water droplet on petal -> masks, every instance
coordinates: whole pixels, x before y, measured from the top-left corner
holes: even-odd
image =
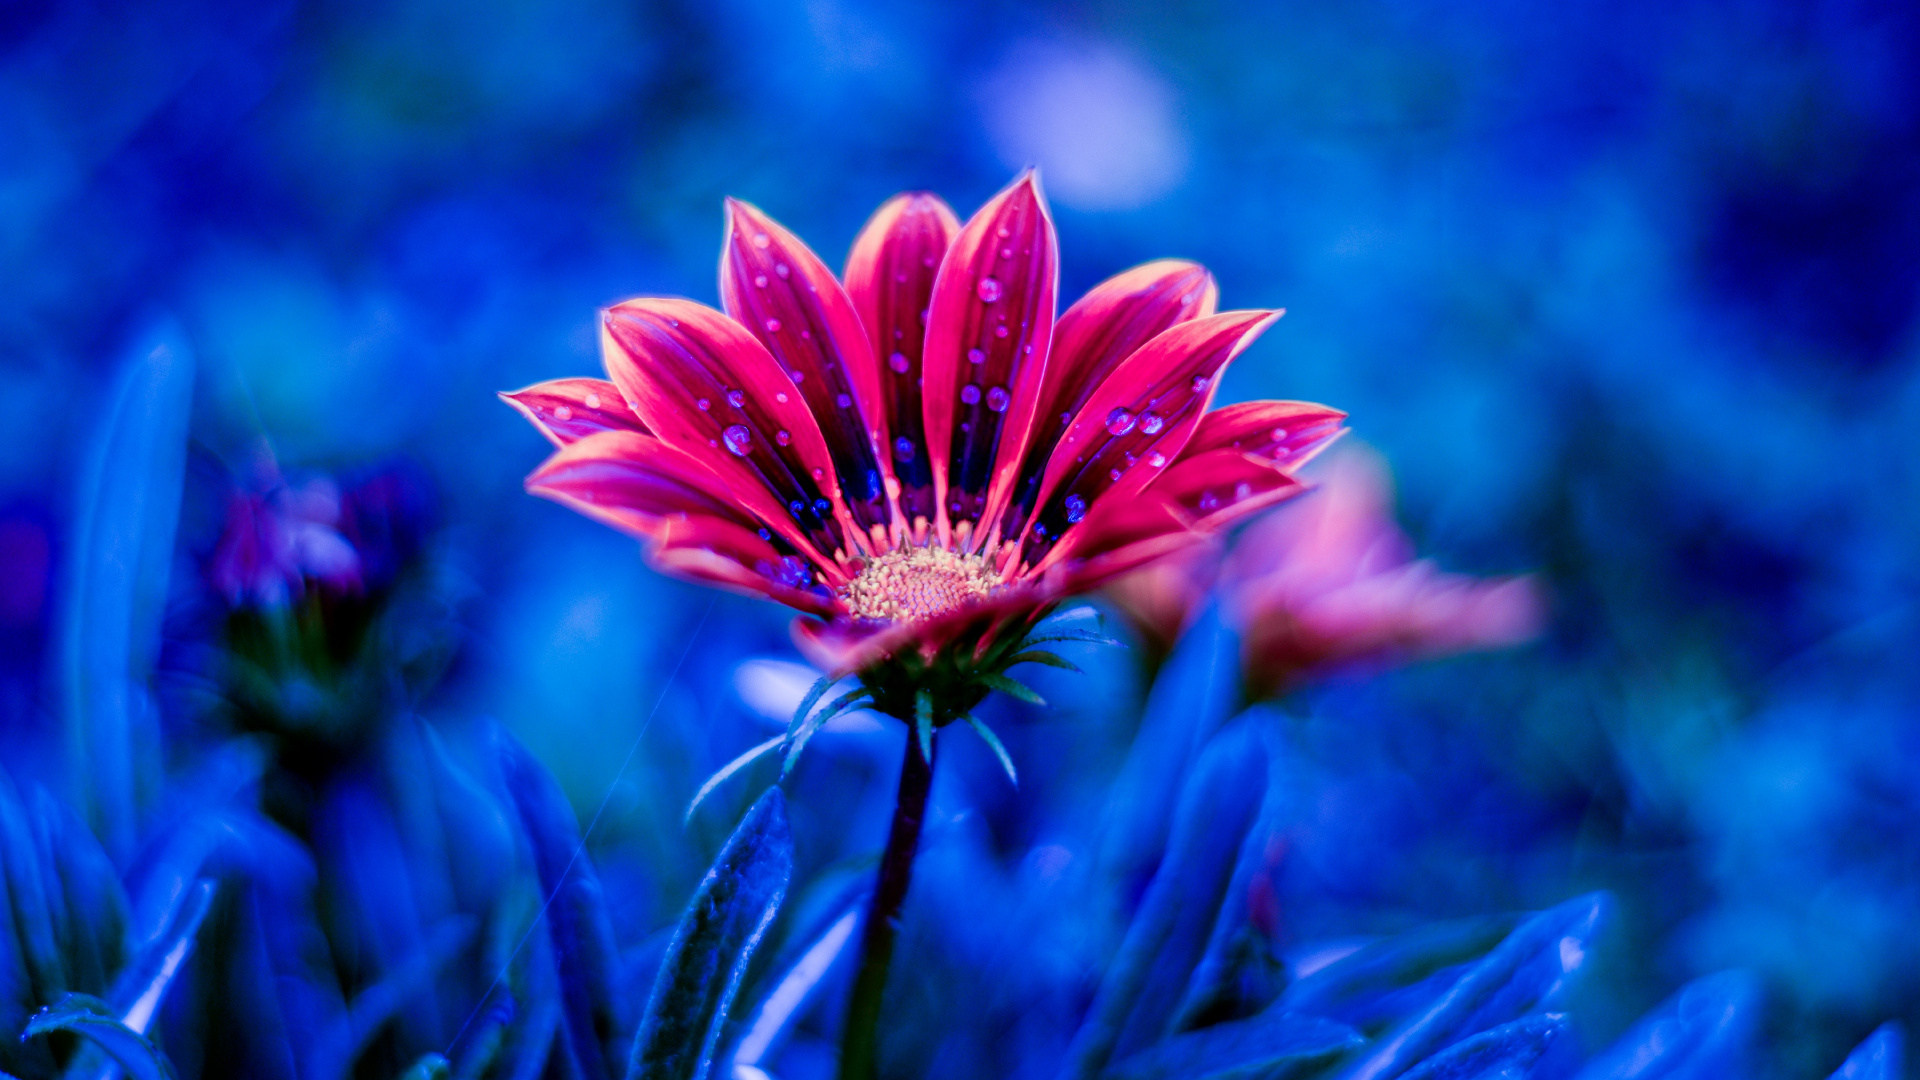
[[[805,377],[804,371],[794,370],[788,373],[791,380],[797,385],[803,381]]]
[[[770,240],[767,234],[763,233],[757,233],[752,236],[752,241],[755,246],[763,249],[769,246]]]
[[[986,356],[983,350],[976,347],[968,350],[967,355],[968,361],[976,365],[984,363]]]
[[[893,352],[889,358],[888,365],[894,372],[902,374],[907,373],[909,366],[909,360],[901,352]]]
[[[894,452],[897,459],[903,463],[912,461],[915,455],[915,446],[912,440],[906,436],[899,436],[894,441]]]
[[[736,424],[728,427],[723,431],[723,438],[728,449],[737,456],[747,456],[752,450],[750,429],[745,425]]]
[[[745,403],[746,397],[743,391],[739,389],[734,389],[727,392],[727,399],[730,405],[736,408],[743,408]]]
[[[1205,512],[1210,512],[1217,508],[1218,504],[1218,497],[1211,491],[1202,493],[1198,503],[1199,509]]]
[[[572,418],[573,412],[569,406],[561,405],[555,408],[554,413],[556,419],[563,422],[568,421]]]
[[[814,512],[818,515],[824,516],[831,510],[831,503],[827,500],[822,498],[815,501],[813,505]]]
[[[980,401],[982,395],[979,387],[968,383],[960,392],[960,398],[965,403],[971,405]]]
[[[824,479],[824,470],[820,467],[815,467],[810,471],[814,479],[819,480]]]
[[[1234,497],[1235,501],[1243,500],[1247,498],[1251,495],[1251,485],[1245,482],[1242,482],[1236,485],[1234,492]]]
[[[779,403],[784,404],[788,402],[789,398],[787,394],[782,392],[776,394],[776,401]]]
[[[791,440],[790,432],[783,429],[776,432],[776,440],[779,445],[786,446],[790,444]]]
[[[1191,291],[1181,296],[1179,303],[1183,306],[1191,305],[1196,297],[1196,293]]]
[[[1060,415],[1060,420],[1063,427],[1069,425],[1072,420],[1072,412],[1062,412]]]
[[[776,265],[775,270],[778,276],[784,279],[788,278],[790,274],[790,269],[787,264],[781,263]]]
[[[1004,323],[995,327],[994,332],[996,337],[1001,338],[1005,338],[1009,336],[1009,329]]]
[[[1007,225],[1003,224],[997,228],[997,235],[1003,238],[1010,236],[1011,230]]]
[[[1270,434],[1271,441],[1278,443],[1284,443],[1288,437],[1288,430],[1284,427],[1275,427]]]
[[[1079,523],[1085,516],[1087,508],[1085,499],[1076,493],[1067,497],[1064,502],[1067,519],[1069,523]]]
[[[757,530],[761,539],[770,541],[772,537],[771,531],[765,528],[761,528]]]
[[[760,288],[766,288],[768,285],[768,278],[763,274],[755,275],[754,284]]]
[[[797,518],[802,514],[805,508],[805,503],[800,500],[794,500],[789,503],[789,509],[791,514]]]
[[[764,324],[766,330],[770,333],[778,332],[781,328],[781,323],[779,319],[775,318],[767,318]]]
[[[977,284],[976,290],[981,302],[992,303],[998,301],[1004,293],[1004,287],[1000,281],[992,277],[984,277]]]
[[[1005,412],[1010,403],[1010,395],[1003,387],[993,387],[986,392],[986,403],[988,408],[996,413]]]
[[[1116,407],[1108,414],[1105,423],[1106,429],[1114,436],[1124,435],[1133,430],[1136,423],[1136,417],[1132,412],[1123,407]]]
[[[711,405],[710,399],[704,397],[697,399],[696,404],[697,408],[702,411],[706,411],[710,409]]]
[[[1121,469],[1117,468],[1109,469],[1109,476],[1111,481],[1118,482],[1123,474]]]
[[[1205,392],[1210,384],[1211,380],[1207,375],[1196,375],[1192,378],[1190,386],[1193,393],[1198,394]]]
[[[1156,451],[1149,454],[1147,460],[1148,464],[1156,469],[1164,466],[1166,462],[1166,456],[1160,452]]]
[[[1149,412],[1141,415],[1139,422],[1140,431],[1151,436],[1158,433],[1164,428],[1165,419],[1156,414]]]
[[[836,403],[839,407],[844,408],[852,407],[852,398],[847,394],[843,393],[836,396]]]
[[[999,251],[999,257],[1002,259],[1010,259],[1012,255],[1012,248],[1003,246]]]
[[[601,397],[596,393],[589,393],[585,399],[585,404],[590,408],[599,408],[601,404]]]

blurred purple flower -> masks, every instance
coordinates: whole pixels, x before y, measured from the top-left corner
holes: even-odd
[[[1523,577],[1483,580],[1441,573],[1430,561],[1413,561],[1411,544],[1393,520],[1391,479],[1386,464],[1372,451],[1353,448],[1332,458],[1322,473],[1321,492],[1259,520],[1241,537],[1221,569],[1224,614],[1241,630],[1249,693],[1257,697],[1283,691],[1304,675],[1351,663],[1378,664],[1516,644],[1535,635],[1541,622],[1541,601],[1533,580]]]
[[[338,489],[330,480],[314,479],[296,487],[276,479],[268,489],[236,492],[230,500],[223,534],[208,568],[211,582],[233,607],[283,608],[305,593],[309,583],[334,592],[358,592],[362,586],[360,554],[340,531],[342,500]]]

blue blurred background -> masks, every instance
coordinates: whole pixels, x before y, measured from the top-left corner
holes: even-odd
[[[1423,551],[1470,573],[1538,568],[1553,600],[1551,632],[1530,649],[1333,683],[1288,702],[1296,819],[1277,883],[1284,937],[1303,943],[1613,889],[1621,911],[1590,1023],[1605,1038],[1689,977],[1737,965],[1763,979],[1766,1046],[1780,1076],[1824,1075],[1871,1026],[1920,1002],[1920,562],[1920,8],[1898,3],[1626,3],[966,4],[394,0],[336,4],[13,0],[0,16],[0,623],[0,750],[16,775],[64,768],[53,668],[57,587],[70,566],[80,467],[120,365],[166,319],[197,360],[185,498],[163,644],[162,723],[190,745],[192,646],[207,620],[201,579],[230,486],[269,447],[284,470],[351,474],[401,459],[434,498],[435,551],[460,635],[445,680],[420,711],[451,730],[493,716],[551,767],[584,820],[606,801],[603,871],[649,931],[669,921],[746,796],[680,835],[676,816],[701,776],[771,730],[736,690],[741,660],[791,657],[782,610],[658,578],[623,538],[520,491],[546,444],[492,395],[547,377],[597,373],[596,309],[630,294],[667,292],[713,303],[723,195],[756,202],[838,264],[867,213],[899,189],[938,190],[965,216],[1025,164],[1038,163],[1058,220],[1065,296],[1149,257],[1191,256],[1216,272],[1226,307],[1285,306],[1290,312],[1229,374],[1223,400],[1275,396],[1333,403],[1396,467],[1403,520]],[[1061,689],[1072,709],[1001,708],[1030,781],[1017,797],[998,790],[990,759],[957,749],[940,797],[983,814],[986,849],[1015,872],[1032,860],[1123,752],[1141,692],[1124,657]],[[883,796],[894,750],[848,748],[815,786]],[[813,815],[796,794],[799,843],[846,824],[877,845],[877,812]]]

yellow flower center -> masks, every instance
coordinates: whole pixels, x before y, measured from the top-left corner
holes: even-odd
[[[956,553],[937,547],[910,547],[874,557],[846,587],[842,596],[854,617],[892,621],[916,621],[931,618],[955,608],[988,597],[1000,580],[981,556]]]

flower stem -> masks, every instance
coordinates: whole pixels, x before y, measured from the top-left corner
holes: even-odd
[[[846,1013],[839,1065],[839,1080],[875,1080],[878,1074],[877,1033],[884,988],[922,826],[932,775],[932,762],[922,756],[918,737],[909,729],[892,821],[863,931],[858,970]]]

